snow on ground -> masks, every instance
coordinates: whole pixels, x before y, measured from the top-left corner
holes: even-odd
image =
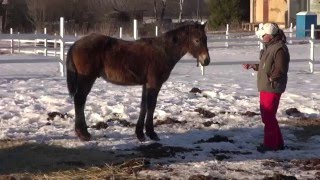
[[[151,163],[156,164],[161,163],[166,168],[157,171],[147,170],[140,173],[161,177],[165,176],[175,179],[185,179],[194,174],[210,175],[214,177],[242,179],[261,179],[265,176],[277,173],[288,175],[293,175],[299,179],[316,178],[316,170],[305,171],[287,166],[266,167],[262,165],[271,160],[286,160],[316,158],[320,158],[320,136],[314,136],[303,143],[294,133],[298,128],[281,123],[281,128],[286,144],[289,148],[282,151],[262,153],[256,152],[256,146],[262,142],[263,136],[263,125],[258,115],[251,117],[240,115],[247,111],[259,113],[259,100],[256,85],[256,72],[243,70],[240,64],[210,65],[205,69],[205,76],[201,76],[200,69],[196,67],[196,61],[187,55],[176,65],[169,79],[163,86],[158,98],[155,116],[157,120],[162,120],[168,117],[188,123],[180,124],[158,125],[155,129],[161,139],[160,144],[167,146],[179,146],[187,148],[199,148],[203,150],[178,155],[174,158],[151,159]],[[58,63],[39,63],[37,64],[0,64],[0,139],[21,139],[39,143],[58,145],[68,148],[80,147],[110,150],[132,149],[141,145],[146,145],[153,142],[138,143],[132,127],[124,127],[116,123],[111,123],[108,128],[98,130],[90,128],[93,139],[88,142],[80,142],[74,134],[74,118],[65,119],[57,117],[48,125],[47,114],[52,111],[74,115],[73,103],[68,95],[65,78],[59,77]],[[135,124],[139,114],[141,90],[140,86],[128,87],[117,86],[98,79],[94,85],[88,97],[85,112],[88,126],[113,118],[119,118]],[[320,118],[319,112],[320,92],[320,66],[316,65],[314,74],[309,73],[309,66],[307,62],[296,62],[292,61],[290,65],[289,80],[287,90],[282,96],[278,113],[278,119],[282,122],[293,120],[284,111],[290,108],[297,108],[308,117]],[[228,48],[210,48],[211,62],[257,61],[259,50],[257,46],[239,46]],[[309,55],[308,45],[289,45],[292,59],[306,59]],[[205,140],[216,135],[227,136],[234,143],[226,142],[196,143],[201,140]],[[229,154],[230,158],[220,161],[212,154],[213,150],[244,152],[236,154]],[[195,111],[198,107],[216,113],[216,117],[204,118]],[[194,86],[204,91],[196,94],[189,92]],[[202,124],[207,121],[215,122],[207,128]],[[222,111],[231,112],[226,114],[218,113]]]

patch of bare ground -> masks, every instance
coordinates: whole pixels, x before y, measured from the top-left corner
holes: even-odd
[[[292,160],[290,161],[292,165],[298,167],[302,170],[307,171],[313,170],[316,171],[315,176],[314,174],[315,178],[316,179],[320,179],[320,158],[317,158],[313,159],[308,159]]]
[[[140,155],[128,154],[127,152],[113,151],[101,151],[94,149],[86,149],[78,148],[74,149],[48,145],[44,144],[28,143],[22,140],[1,140],[0,155],[0,179],[8,179],[12,180],[17,179],[141,179],[145,179],[138,176],[136,173],[148,167],[150,163],[146,160],[142,158],[136,158]]]
[[[294,176],[289,176],[281,174],[276,174],[272,176],[268,176],[264,178],[262,179],[264,180],[296,180],[298,179]]]
[[[127,121],[127,120],[116,118],[110,118],[112,119],[108,119],[107,122],[112,123],[117,123],[124,127],[135,127],[135,124],[132,123]]]
[[[147,158],[152,158],[156,159],[168,157],[176,157],[178,153],[179,153],[183,154],[180,156],[183,160],[184,158],[183,153],[197,151],[201,150],[200,149],[196,149],[174,146],[165,146],[159,143],[151,143],[153,144],[145,145],[141,145],[138,147],[134,149],[137,153],[136,155],[141,156]],[[131,148],[130,151],[132,150]]]
[[[219,135],[214,135],[216,136],[206,139],[207,140],[202,139],[196,142],[195,144],[205,143],[220,142],[225,142],[234,143],[234,141],[229,139],[228,137]]]
[[[212,112],[211,112],[208,110],[202,109],[204,108],[199,108],[195,109],[195,112],[197,112],[201,115],[203,116],[201,117],[207,118],[211,118],[216,116],[216,114]]]
[[[68,118],[72,118],[72,116],[66,113],[62,113],[54,111],[55,112],[50,112],[46,115],[48,115],[47,119],[48,121],[53,120],[54,120],[55,117],[59,117],[64,119]]]
[[[221,180],[221,178],[217,178],[209,175],[203,175],[197,174],[199,175],[193,175],[188,178],[188,180]]]
[[[19,173],[8,175],[0,175],[0,180],[18,180],[22,179],[26,180],[37,179],[119,179],[134,180],[147,179],[149,178],[139,175],[138,176],[138,172],[142,170],[148,169],[150,162],[144,159],[140,158],[132,159],[119,164],[111,165],[95,166],[87,168],[81,168],[69,170],[62,170],[53,172],[43,173]]]
[[[291,163],[294,164],[294,165],[299,167],[303,170],[309,171],[310,170],[317,170],[319,173],[318,175],[320,175],[320,162],[320,158],[316,159],[308,159],[296,160],[292,160]]]
[[[8,52],[4,51],[0,51],[0,55],[8,54]]]
[[[246,151],[233,151],[223,150],[217,149],[213,149],[209,152],[219,161],[222,161],[226,159],[228,159],[232,156],[229,155],[245,155],[252,154],[252,152]]]
[[[293,131],[293,133],[300,141],[305,142],[310,138],[313,136],[320,135],[320,118],[301,117],[297,117],[284,121],[280,121],[279,123],[290,125],[291,126],[300,127],[302,128]]]
[[[288,160],[270,160],[263,163],[262,165],[267,167],[268,168],[281,167],[285,166],[287,168],[297,168],[303,171],[315,171],[315,179],[320,179],[320,160],[319,158],[315,158],[313,159],[295,159],[287,161]],[[289,176],[283,177],[285,176],[280,174],[276,174],[272,177],[264,178],[267,179],[294,179],[292,180],[298,179],[293,176]]]
[[[187,123],[187,121],[180,121],[174,118],[168,117],[166,117],[166,118],[162,120],[158,120],[155,122],[155,126],[157,126],[167,124],[180,124],[182,125]]]

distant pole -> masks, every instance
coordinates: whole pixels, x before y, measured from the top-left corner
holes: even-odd
[[[60,17],[60,60],[59,64],[60,74],[63,78],[65,74],[65,70],[64,63],[65,65],[64,58],[65,60],[64,55],[64,38],[63,40],[64,36],[64,18],[62,17]]]
[[[197,22],[199,19],[199,0],[197,0]]]
[[[287,1],[287,24],[288,22],[287,26],[290,24],[288,23],[292,23],[291,20],[291,0]]]
[[[44,47],[45,47],[44,51],[44,55],[47,56],[47,36],[44,40]],[[47,28],[44,28],[44,33],[46,36],[47,32]]]
[[[13,37],[12,38],[11,36],[10,43],[10,47],[11,45],[10,53],[13,54],[14,53],[14,49],[13,48],[14,44]],[[13,34],[13,30],[14,29],[10,28],[10,35],[12,36]]]
[[[201,63],[199,63],[200,65],[201,73],[201,74],[203,77],[205,73],[205,69],[204,66],[201,65]],[[205,22],[201,22],[202,26],[204,23]]]
[[[55,35],[54,40],[54,56],[56,56],[57,48],[57,33],[54,33],[54,37]]]
[[[119,38],[122,39],[122,32],[123,34],[122,30],[123,32],[122,27],[120,27],[120,28],[119,32],[120,30],[119,34]]]
[[[134,39],[137,40],[138,38],[138,24],[136,19],[134,19],[134,24],[133,22],[134,26],[133,28],[134,30]]]
[[[60,35],[63,39],[64,35],[64,17],[60,17]]]
[[[264,47],[264,45],[262,41],[260,40],[262,39],[259,39],[258,43],[259,45],[260,50],[262,50]],[[255,31],[259,31],[258,30],[262,29],[263,25],[263,23],[260,23],[258,28],[255,29]],[[262,37],[258,37],[260,38]]]
[[[315,32],[315,27],[313,23],[311,26],[311,39],[309,40],[310,44],[310,62],[309,60],[310,72],[313,73],[314,73],[314,59],[315,61],[314,56],[314,48]]]
[[[229,47],[228,41],[229,37],[229,24],[227,24],[226,27],[226,39],[225,46],[228,47]]]
[[[292,44],[293,30],[293,25],[294,24],[290,23],[290,27],[289,32],[290,33],[289,35],[290,41],[289,39],[289,44]]]
[[[20,45],[21,47],[20,37],[18,37],[18,53],[20,53]],[[18,35],[20,35],[20,32],[18,32]]]
[[[158,26],[155,26],[155,35],[157,38],[158,34]]]
[[[37,30],[35,30],[34,35],[35,39],[34,40],[34,54],[37,54],[37,38],[36,40],[37,34]]]

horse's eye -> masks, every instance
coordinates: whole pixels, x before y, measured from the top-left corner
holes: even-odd
[[[199,39],[195,39],[194,41],[197,45],[198,43],[199,45],[200,41]]]

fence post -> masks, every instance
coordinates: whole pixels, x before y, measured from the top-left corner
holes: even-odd
[[[310,62],[309,60],[310,72],[313,73],[314,73],[314,48],[315,32],[315,28],[313,23],[311,26],[311,37],[310,35],[311,39],[309,40],[310,44]]]
[[[138,20],[134,19],[134,24],[133,22],[134,26],[133,28],[134,30],[134,39],[137,40],[138,36],[138,26],[137,21]]]
[[[37,44],[36,33],[37,35],[37,30],[35,30],[34,35],[35,39],[34,37],[34,54],[38,53],[37,52],[36,48]]]
[[[119,38],[122,39],[122,35],[123,31],[122,33],[122,27],[120,27],[119,32]]]
[[[289,44],[292,44],[293,30],[293,25],[294,24],[290,23],[290,27],[289,32],[290,32],[289,36],[290,40],[289,39]]]
[[[226,39],[225,46],[228,47],[229,47],[228,41],[229,37],[229,24],[227,24],[226,27]]]
[[[57,40],[56,38],[57,34],[55,32],[54,35],[55,36],[54,39],[54,56],[56,56]]]
[[[20,48],[21,44],[20,39],[20,32],[18,32],[18,36],[19,34],[18,39],[18,53],[20,53]]]
[[[47,36],[44,40],[44,48],[45,46],[44,52],[44,56],[47,56]],[[47,28],[44,28],[44,33],[46,36],[47,32]]]
[[[11,46],[10,53],[13,54],[14,52],[14,41],[12,35],[13,37],[13,30],[14,29],[10,28],[10,33],[11,37],[10,42],[10,48]]]
[[[264,47],[264,45],[261,39],[259,42],[259,48],[261,51]]]
[[[158,37],[158,26],[155,26],[155,36]]]
[[[201,65],[201,63],[197,62],[200,64],[201,73],[202,77],[205,73],[205,69],[204,66]],[[203,23],[205,22],[201,22],[201,25],[205,24]],[[227,27],[228,27],[228,26],[227,25]]]
[[[255,34],[256,35],[257,30],[258,32],[258,27],[256,27],[254,28]],[[258,43],[259,47],[260,45],[260,38],[258,37],[259,38]]]
[[[65,60],[64,55],[64,38],[63,40],[64,36],[64,18],[62,17],[60,17],[60,63],[59,61],[60,73],[63,78],[65,74],[65,73],[64,58]]]

